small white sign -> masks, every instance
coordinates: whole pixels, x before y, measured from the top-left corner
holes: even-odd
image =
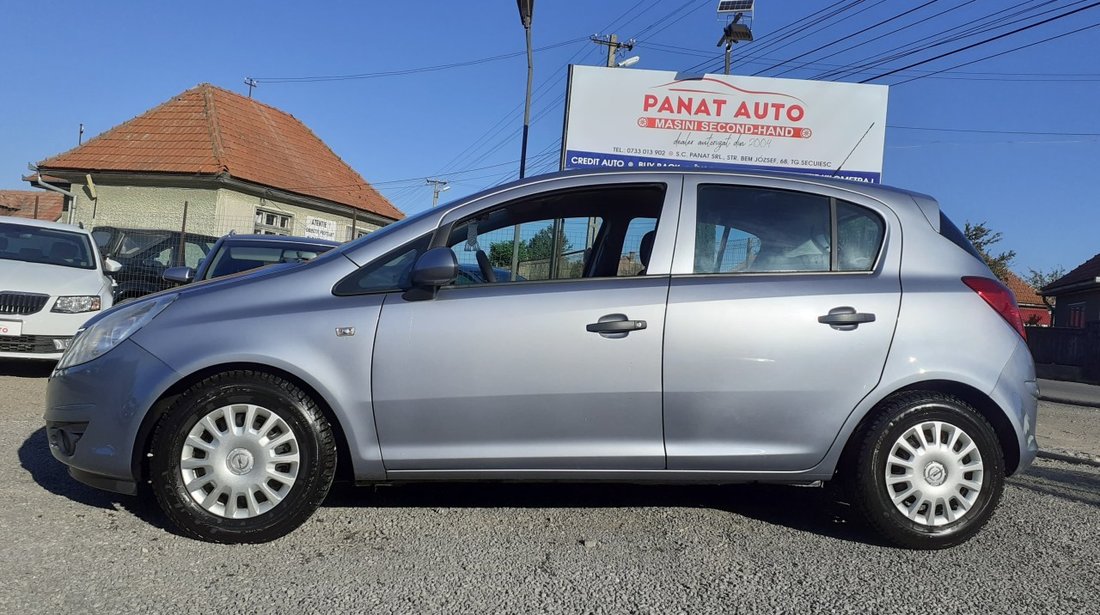
[[[22,321],[0,321],[0,336],[18,336],[22,335]]]
[[[331,240],[337,240],[337,233],[338,223],[335,221],[308,216],[307,215],[304,234],[306,237]]]

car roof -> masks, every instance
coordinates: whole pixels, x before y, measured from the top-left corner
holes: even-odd
[[[284,243],[290,245],[309,245],[334,247],[342,244],[339,242],[325,239],[264,234],[233,234],[222,237],[224,241],[231,241],[235,243],[263,242],[266,243]]]
[[[49,221],[7,216],[0,216],[0,223],[12,224],[66,231],[79,233],[87,235],[90,234],[88,230],[74,225]]]
[[[575,169],[554,172],[530,177],[494,187],[494,191],[503,188],[557,178],[587,176],[637,175],[641,177],[675,174],[691,176],[757,177],[782,179],[813,183],[848,190],[855,190],[872,194],[877,193],[932,198],[925,194],[910,190],[877,183],[865,182],[804,173],[755,170],[734,170],[674,167],[660,167],[656,168]]]
[[[445,204],[443,209],[452,209],[478,200],[484,197],[521,187],[563,178],[628,176],[637,177],[639,181],[656,180],[672,175],[699,178],[704,177],[777,179],[817,186],[829,187],[862,195],[884,202],[889,202],[892,207],[912,208],[920,212],[935,230],[939,230],[939,203],[934,197],[915,191],[880,184],[801,173],[754,170],[736,170],[672,167],[657,168],[575,169],[533,176],[492,187]]]

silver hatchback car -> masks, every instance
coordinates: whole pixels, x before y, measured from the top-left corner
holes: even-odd
[[[931,197],[889,188],[805,176],[668,170],[562,173],[514,183],[418,214],[305,263],[264,269],[164,292],[117,307],[89,321],[50,377],[45,417],[51,450],[80,482],[131,495],[147,482],[167,517],[186,534],[216,542],[263,542],[291,532],[320,505],[337,475],[360,484],[450,480],[549,480],[710,483],[765,482],[808,484],[836,479],[873,528],[895,544],[915,548],[942,548],[967,540],[990,518],[1000,498],[1005,477],[1026,468],[1036,455],[1037,382],[1015,301]],[[464,267],[482,274],[457,278]]]

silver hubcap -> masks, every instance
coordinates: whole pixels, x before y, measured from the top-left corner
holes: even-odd
[[[288,495],[296,480],[299,468],[299,446],[294,434],[284,420],[267,409],[252,404],[235,404],[216,409],[201,419],[189,432],[181,451],[181,473],[186,490],[194,501],[211,513],[226,518],[251,518],[268,512]]]
[[[938,421],[927,421],[914,426],[903,433],[891,447],[885,470],[885,478],[888,494],[897,509],[909,519],[926,526],[941,526],[958,520],[971,509],[983,486],[984,471],[981,455],[972,438],[960,428],[949,423]]]

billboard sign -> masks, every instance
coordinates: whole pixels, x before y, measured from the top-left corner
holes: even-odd
[[[726,75],[679,78],[675,72],[596,67],[573,65],[570,70],[563,144],[562,168],[639,168],[672,167],[788,171],[877,183],[881,181],[888,93],[888,86]]]

